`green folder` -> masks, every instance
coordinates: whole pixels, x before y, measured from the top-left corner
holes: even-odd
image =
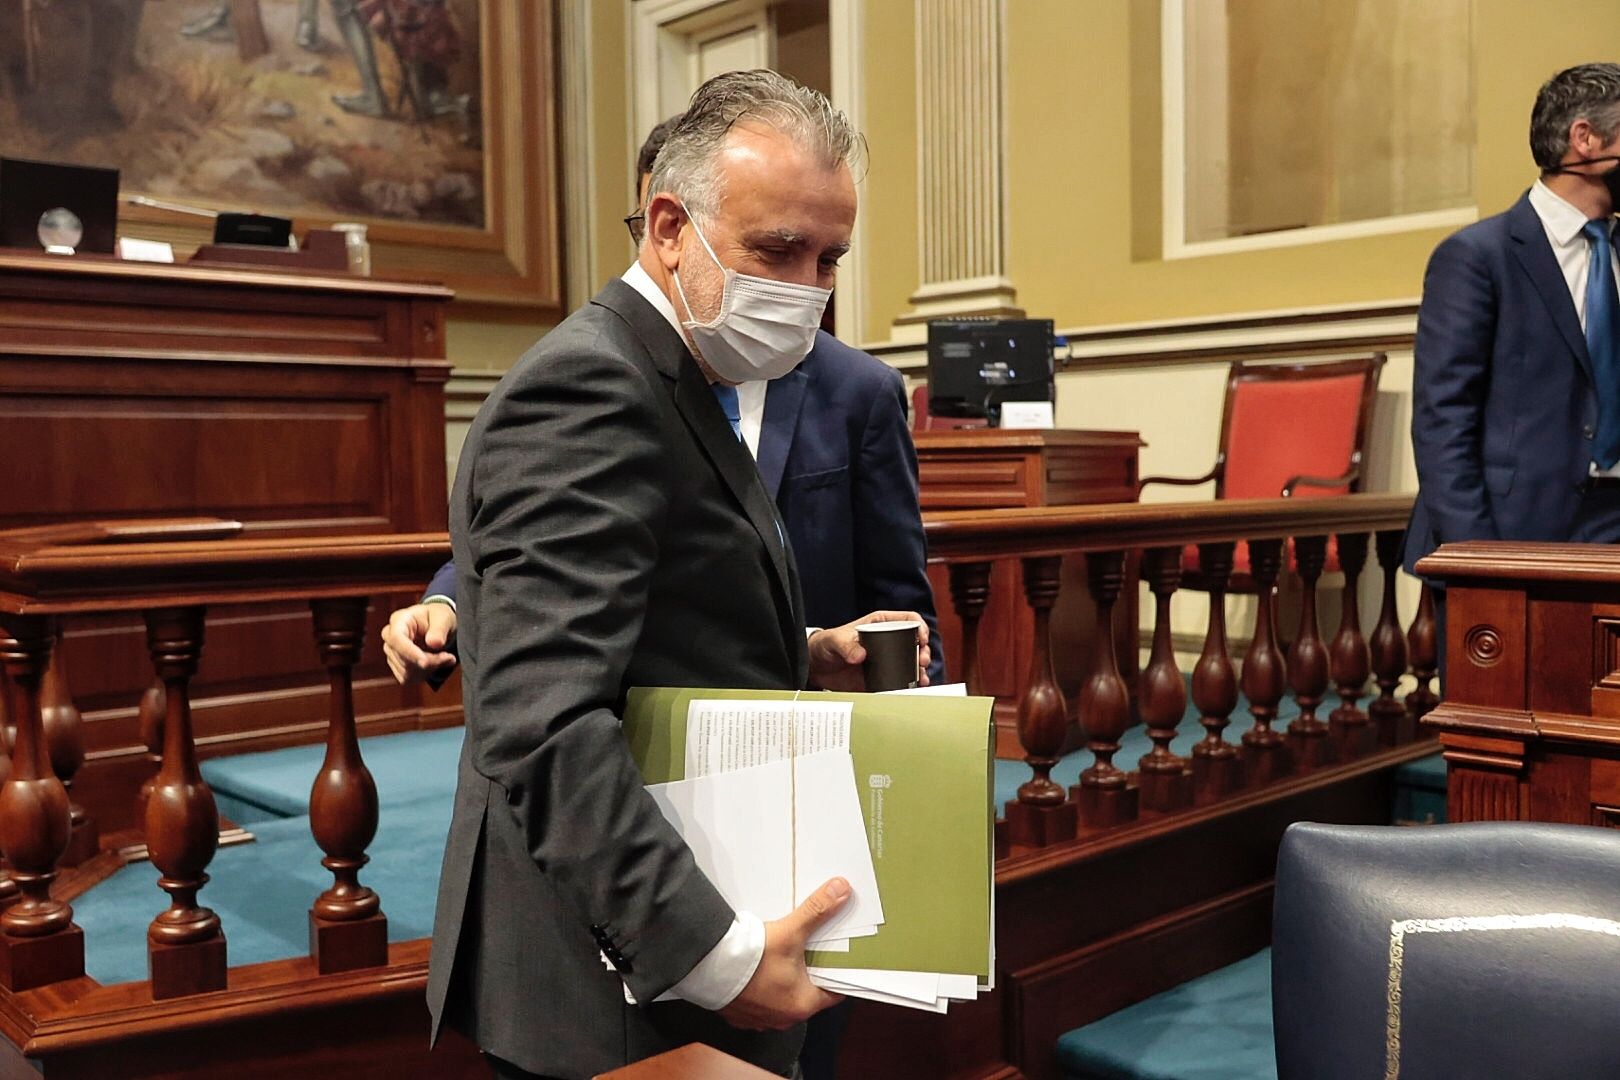
[[[885,920],[875,936],[852,939],[848,952],[811,951],[806,958],[814,966],[975,975],[983,987],[991,984],[994,843],[992,697],[806,693],[801,701],[853,701],[850,749]],[[629,691],[623,727],[632,755],[649,785],[684,779],[688,704],[695,699],[793,700],[794,692],[679,688],[636,688]]]

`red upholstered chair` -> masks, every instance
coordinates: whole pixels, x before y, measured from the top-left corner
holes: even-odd
[[[1360,490],[1364,453],[1378,381],[1387,356],[1380,354],[1328,362],[1288,364],[1237,362],[1230,367],[1217,457],[1211,471],[1194,478],[1154,476],[1140,480],[1138,491],[1152,484],[1190,486],[1215,481],[1215,499],[1331,497]],[[1248,568],[1246,544],[1236,551],[1232,591],[1244,591]],[[1189,546],[1185,561],[1190,586],[1196,587],[1197,549]],[[1330,545],[1328,571],[1338,570],[1336,553]]]

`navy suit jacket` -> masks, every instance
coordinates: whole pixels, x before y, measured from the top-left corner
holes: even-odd
[[[1506,212],[1471,225],[1440,243],[1426,270],[1415,343],[1412,436],[1420,488],[1405,542],[1405,569],[1443,543],[1474,539],[1563,541],[1570,537],[1589,470],[1597,408],[1590,357],[1571,295],[1536,212],[1525,195]]]
[[[809,355],[793,372],[769,383],[756,461],[766,489],[778,504],[798,566],[809,626],[840,626],[877,609],[915,610],[928,622],[931,642],[930,682],[944,681],[944,663],[931,588],[926,575],[926,550],[919,509],[916,455],[908,427],[903,378],[893,368],[821,331]],[[448,562],[435,576],[425,595],[455,596],[454,565]]]

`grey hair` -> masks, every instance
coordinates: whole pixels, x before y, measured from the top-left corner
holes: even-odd
[[[1620,130],[1620,63],[1590,63],[1566,69],[1556,74],[1541,87],[1532,110],[1529,138],[1530,146],[1536,164],[1544,171],[1557,169],[1568,151],[1570,127],[1579,119],[1586,119],[1603,141],[1610,141]]]
[[[842,111],[835,108],[824,95],[768,69],[728,72],[709,79],[694,92],[687,109],[668,136],[653,165],[648,193],[668,192],[681,199],[689,214],[706,223],[718,212],[723,193],[718,161],[732,126],[752,120],[780,132],[831,169],[842,163],[854,168],[864,154],[865,142]]]

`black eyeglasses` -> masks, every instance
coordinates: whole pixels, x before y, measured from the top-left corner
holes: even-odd
[[[633,242],[639,246],[643,239],[645,227],[645,211],[639,209],[622,219]]]

